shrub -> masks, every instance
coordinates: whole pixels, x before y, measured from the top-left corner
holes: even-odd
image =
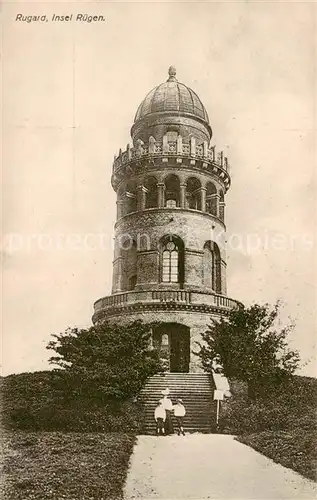
[[[56,373],[47,372],[24,373],[6,377],[1,379],[2,403],[2,423],[6,429],[61,431],[84,432],[140,432],[143,424],[143,417],[142,406],[129,400],[119,402],[109,401],[100,405],[74,398],[67,401],[60,397],[59,390],[56,390]]]
[[[54,340],[49,343],[48,348],[54,350],[56,355],[51,358],[52,363],[57,364],[60,368],[50,371],[13,375],[2,379],[2,391],[3,395],[2,418],[4,426],[11,429],[72,431],[87,432],[140,432],[142,425],[142,408],[139,403],[132,403],[149,376],[161,371],[162,367],[157,350],[150,348],[151,325],[136,321],[126,326],[103,324],[95,325],[88,329],[71,329],[62,334],[53,336]]]
[[[229,378],[234,378],[247,382],[250,397],[256,399],[269,393],[273,387],[280,385],[291,377],[299,365],[299,353],[290,349],[288,345],[288,336],[294,325],[289,325],[282,328],[279,324],[278,317],[280,305],[277,303],[272,307],[267,304],[262,306],[256,304],[247,308],[241,304],[236,309],[232,309],[226,318],[213,319],[207,330],[201,334],[202,342],[197,342],[198,350],[195,354],[199,357],[205,371],[211,373],[215,370]]]
[[[89,401],[93,404],[100,405],[113,401],[122,401],[134,396],[138,393],[150,376],[161,371],[161,364],[157,350],[150,348],[151,326],[140,321],[135,321],[126,326],[112,325],[105,323],[95,325],[87,329],[70,329],[59,335],[53,335],[54,340],[48,343],[48,349],[55,351],[55,355],[49,360],[63,369],[56,371],[55,383],[61,397],[66,401],[74,399],[84,401]]]
[[[276,431],[281,430],[287,430],[297,428],[309,430],[317,429],[316,409],[317,397],[317,381],[311,378],[294,376],[290,381],[277,389],[272,391],[269,397],[253,400],[249,400],[243,397],[234,397],[223,405],[221,424],[222,429],[235,434],[240,434],[265,431],[266,430]]]

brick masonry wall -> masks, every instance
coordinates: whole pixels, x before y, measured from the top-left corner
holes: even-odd
[[[181,238],[185,247],[185,256],[184,260],[185,272],[185,287],[196,287],[206,288],[203,284],[203,247],[207,241],[214,241],[218,244],[221,258],[221,266],[218,266],[218,292],[226,294],[226,275],[225,232],[221,223],[208,215],[199,212],[177,209],[170,210],[166,209],[153,209],[131,214],[123,218],[117,223],[115,233],[116,241],[113,280],[113,292],[127,289],[128,278],[126,273],[131,272],[131,253],[127,249],[126,240],[135,241],[137,246],[137,272],[138,278],[137,285],[140,289],[144,284],[148,289],[148,284],[158,284],[160,280],[159,243],[162,237],[166,235],[175,235]]]
[[[137,274],[138,278],[137,283],[138,288],[155,284],[159,282],[159,252],[156,250],[152,250],[148,252],[143,252],[138,254],[137,263]]]
[[[184,241],[185,247],[191,250],[203,251],[203,248],[206,241],[216,241],[220,250],[221,258],[225,261],[225,230],[221,223],[207,214],[203,214],[200,212],[178,209],[150,209],[146,211],[133,213],[121,219],[116,225],[115,234],[116,242],[129,237],[136,240],[138,245],[138,250],[156,249],[158,242],[162,236],[168,234],[177,235]]]

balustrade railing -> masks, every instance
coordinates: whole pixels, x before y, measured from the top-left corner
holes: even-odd
[[[167,302],[167,301],[171,301],[189,303],[190,301],[190,293],[189,291],[179,290],[161,290],[157,291],[152,291],[152,300],[157,300]]]
[[[110,307],[119,307],[128,304],[140,302],[146,303],[147,302],[173,302],[196,305],[203,304],[209,305],[221,308],[231,309],[237,306],[237,302],[234,300],[222,295],[184,290],[155,290],[151,291],[132,291],[120,293],[108,296],[98,300],[95,304],[95,311]]]
[[[217,307],[221,307],[232,308],[236,305],[236,301],[227,297],[219,295],[214,295],[214,302]]]
[[[122,305],[123,304],[127,302],[128,298],[128,293],[123,293],[121,294],[117,294],[106,297],[102,299],[101,298],[102,303],[101,307],[114,306]]]
[[[150,137],[148,145],[142,142],[144,141],[138,140],[135,148],[128,145],[126,151],[119,151],[119,155],[115,157],[113,165],[114,173],[125,164],[134,159],[147,156],[174,155],[178,155],[184,157],[189,157],[201,159],[210,162],[228,172],[229,172],[229,168],[228,159],[225,157],[223,152],[215,152],[215,146],[209,147],[207,141],[197,146],[194,138],[191,139],[190,143],[183,143],[181,135],[179,136],[177,141],[167,141],[167,136],[164,136],[162,141],[157,141],[152,137]]]

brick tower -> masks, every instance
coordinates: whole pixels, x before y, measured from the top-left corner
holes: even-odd
[[[214,146],[210,146],[212,132],[206,110],[195,92],[177,80],[175,68],[170,66],[168,80],[150,91],[138,108],[131,131],[133,146],[127,145],[126,150],[115,157],[111,182],[117,196],[117,220],[115,224],[115,248],[114,253],[112,294],[95,302],[93,322],[106,320],[125,323],[142,318],[145,322],[160,321],[162,325],[153,330],[153,344],[158,347],[171,372],[200,372],[198,358],[192,354],[196,341],[212,317],[226,314],[237,302],[227,297],[226,283],[225,222],[225,196],[230,184],[228,163],[222,152],[216,154]]]

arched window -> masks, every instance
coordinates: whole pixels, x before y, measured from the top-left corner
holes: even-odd
[[[144,185],[146,189],[146,196],[145,207],[146,209],[150,208],[154,208],[158,206],[158,196],[157,181],[155,177],[150,177],[145,180]]]
[[[208,242],[204,245],[203,266],[203,285],[209,288],[214,289],[213,283],[214,265],[214,254],[210,247],[210,242]]]
[[[180,283],[182,287],[184,280],[184,246],[182,240],[176,237],[169,236],[171,237],[165,237],[161,242],[161,281],[164,283]]]
[[[172,174],[167,176],[165,180],[165,206],[171,208],[179,207],[180,205],[180,183],[179,179],[176,175]]]
[[[186,189],[186,207],[190,209],[201,210],[201,185],[200,181],[196,178],[195,177],[191,177],[187,180]]]
[[[221,293],[222,289],[221,282],[221,260],[220,251],[218,245],[214,242],[209,241],[204,244],[203,267],[203,282],[204,286],[213,290],[217,293]]]
[[[215,186],[212,182],[208,182],[206,188],[206,212],[211,214],[215,216],[217,216],[217,190]]]
[[[162,263],[162,281],[167,282],[178,283],[178,249],[173,241],[168,241],[165,245],[162,256],[163,256]]]

